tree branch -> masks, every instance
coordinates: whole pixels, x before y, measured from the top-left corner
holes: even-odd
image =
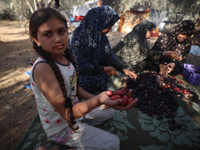
[[[29,0],[25,0],[27,5],[28,5],[29,8],[32,14],[34,11],[29,2],[27,1]]]

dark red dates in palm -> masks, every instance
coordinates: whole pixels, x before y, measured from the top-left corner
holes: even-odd
[[[108,96],[111,96],[115,93],[113,91],[109,90],[107,90],[106,93]]]
[[[114,94],[117,95],[124,96],[126,94],[125,90],[121,89],[117,89],[119,90],[116,90]]]
[[[128,98],[127,95],[125,95],[122,97],[123,103],[122,101],[121,106],[125,106],[123,107],[127,106],[128,102]]]
[[[121,99],[123,98],[119,95],[113,95],[112,97],[111,95],[111,100]]]
[[[130,98],[132,95],[133,89],[129,89],[128,93],[127,94],[128,97]]]

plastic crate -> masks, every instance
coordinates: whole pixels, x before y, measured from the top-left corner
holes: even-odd
[[[189,82],[191,84],[195,85],[200,86],[200,66],[193,65],[189,64],[184,64],[184,67],[182,73],[187,82]]]

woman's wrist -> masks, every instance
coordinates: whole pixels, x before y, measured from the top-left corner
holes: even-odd
[[[167,57],[167,55],[168,51],[164,51],[162,52],[161,53],[162,58],[163,57]]]

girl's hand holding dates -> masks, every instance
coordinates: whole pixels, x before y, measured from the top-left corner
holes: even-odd
[[[130,96],[132,96],[132,89],[130,89],[126,94],[126,92],[125,88],[121,88],[123,89],[119,89],[114,92],[110,90],[107,90],[106,93],[114,102],[118,101],[121,103],[117,103],[119,104],[113,107],[112,105],[113,108],[120,110],[127,110],[133,107],[137,104],[138,99],[136,98],[134,99]]]

